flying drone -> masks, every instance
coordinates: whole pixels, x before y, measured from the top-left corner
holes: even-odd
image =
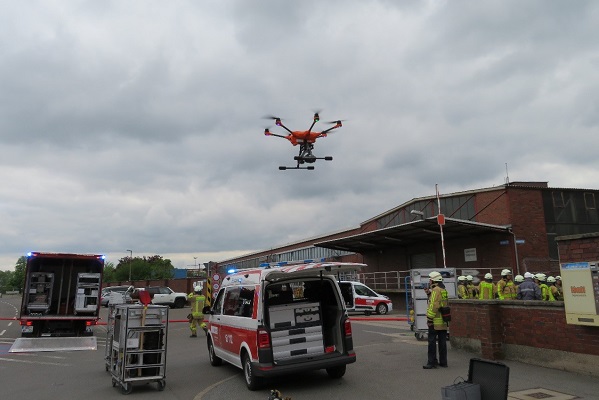
[[[310,128],[306,131],[292,131],[281,122],[281,118],[274,116],[267,116],[265,118],[274,120],[276,125],[286,130],[290,134],[286,135],[282,135],[271,133],[268,127],[263,133],[267,136],[274,136],[286,139],[294,146],[299,145],[299,154],[293,158],[298,164],[294,167],[279,166],[279,170],[296,169],[301,169],[314,170],[314,166],[304,166],[304,164],[311,164],[318,160],[332,161],[333,156],[320,157],[316,157],[312,152],[315,143],[318,138],[325,137],[333,130],[342,126],[342,120],[326,122],[328,124],[333,124],[333,126],[320,132],[312,132],[312,128],[320,120],[319,113],[315,112]]]

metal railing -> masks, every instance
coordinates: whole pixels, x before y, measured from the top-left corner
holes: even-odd
[[[352,274],[345,275],[341,280],[348,280],[359,281],[374,290],[406,291],[406,277],[410,276],[410,270],[404,270],[402,271],[370,272],[366,273]],[[501,272],[503,268],[499,267],[489,268],[480,268],[459,268],[456,269],[457,274],[464,275],[472,275],[474,279],[475,284],[483,280],[486,273],[492,273],[495,282],[501,278]],[[514,276],[518,273],[514,270]]]

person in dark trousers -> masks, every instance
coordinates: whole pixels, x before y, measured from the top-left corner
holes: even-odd
[[[538,285],[533,281],[534,275],[527,271],[524,275],[524,282],[517,286],[517,299],[522,300],[541,300],[541,291]]]
[[[434,368],[438,365],[441,367],[447,367],[447,338],[448,324],[442,320],[443,318],[439,308],[448,306],[448,294],[443,283],[442,275],[438,272],[434,271],[429,274],[430,297],[427,312],[428,338],[428,357],[427,364],[423,366],[423,369],[430,369]],[[438,343],[438,360],[437,357],[437,341]]]

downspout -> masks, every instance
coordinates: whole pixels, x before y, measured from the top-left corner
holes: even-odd
[[[518,253],[516,240],[516,236],[514,232],[513,232],[511,228],[508,228],[509,233],[511,233],[513,237],[513,242],[515,258],[516,264],[517,274],[520,274],[519,263],[519,258]]]

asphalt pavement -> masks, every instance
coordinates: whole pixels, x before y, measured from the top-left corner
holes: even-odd
[[[340,380],[331,380],[322,370],[273,379],[263,390],[252,392],[247,390],[240,370],[231,366],[211,367],[208,361],[204,337],[190,338],[187,323],[174,322],[170,324],[166,389],[160,393],[153,385],[135,387],[130,395],[139,398],[206,400],[241,399],[248,400],[264,400],[268,398],[268,390],[274,387],[293,400],[318,399],[378,399],[434,400],[441,399],[442,388],[467,379],[470,360],[478,355],[449,347],[448,353],[449,367],[430,370],[421,369],[426,361],[426,341],[417,340],[400,312],[384,317],[354,317],[352,323],[355,349],[359,360],[348,367],[346,375]],[[18,335],[18,325],[14,322],[16,300],[6,296],[0,302],[0,393],[2,398],[33,398],[37,400],[61,398],[84,398],[88,400],[120,398],[120,391],[110,385],[110,373],[104,371],[104,348],[105,326],[95,327],[98,340],[98,350],[25,354],[7,353],[10,345]],[[587,399],[599,400],[599,380],[588,375],[578,374],[505,360],[504,364],[509,367],[509,400],[549,399],[554,400]],[[183,321],[188,309],[170,310],[169,320]]]

